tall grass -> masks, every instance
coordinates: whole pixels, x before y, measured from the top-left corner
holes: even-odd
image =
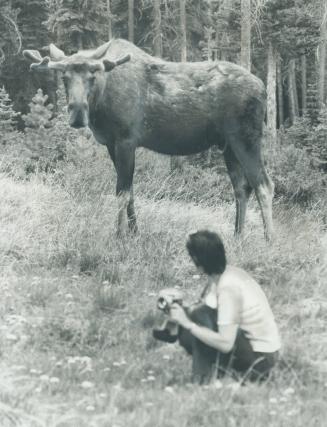
[[[52,175],[36,174],[23,181],[4,174],[0,177],[0,280],[1,295],[0,312],[2,323],[0,330],[1,367],[0,372],[0,426],[8,426],[166,426],[279,426],[324,425],[327,411],[324,399],[327,383],[326,373],[327,341],[325,329],[326,319],[326,236],[323,205],[317,204],[306,209],[276,201],[274,208],[275,239],[269,246],[263,239],[261,220],[255,200],[250,202],[245,236],[237,241],[233,236],[234,207],[230,185],[224,174],[215,176],[209,172],[200,173],[190,166],[182,174],[169,175],[168,161],[142,152],[135,185],[139,233],[119,241],[116,236],[116,203],[114,195],[114,170],[101,151],[93,160],[66,166]],[[160,321],[155,305],[157,291],[169,285],[182,288],[188,301],[198,299],[204,279],[198,277],[184,249],[188,232],[201,228],[209,228],[220,233],[226,243],[229,262],[246,268],[262,285],[270,300],[280,326],[284,343],[280,364],[269,384],[240,387],[228,379],[206,387],[190,385],[190,360],[178,346],[160,344],[151,338],[151,328]]]

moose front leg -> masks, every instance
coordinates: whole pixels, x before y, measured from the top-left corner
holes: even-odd
[[[228,173],[230,177],[234,191],[236,207],[235,232],[234,231],[235,236],[241,235],[244,229],[244,225],[246,213],[247,205],[252,189],[245,175],[243,168],[230,148],[226,147],[224,157]]]
[[[117,175],[117,180],[116,193],[118,204],[118,229],[117,231],[119,235],[125,234],[128,228],[132,231],[137,232],[136,217],[134,208],[133,187],[133,178],[135,163],[135,147],[132,141],[126,140],[128,141],[121,141],[115,148],[115,164]]]

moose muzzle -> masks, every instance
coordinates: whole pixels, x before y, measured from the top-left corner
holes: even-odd
[[[88,105],[86,102],[80,103],[72,102],[68,104],[69,120],[69,125],[74,128],[78,129],[80,128],[87,127],[89,122],[89,116]]]

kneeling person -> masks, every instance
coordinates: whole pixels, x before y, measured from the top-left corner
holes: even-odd
[[[170,342],[178,339],[181,344],[193,358],[192,372],[195,381],[202,383],[208,381],[217,370],[220,377],[227,372],[233,375],[241,374],[244,378],[252,381],[266,379],[275,363],[277,355],[281,345],[278,329],[271,309],[263,291],[257,282],[244,270],[233,266],[227,265],[224,246],[219,236],[215,233],[204,230],[190,235],[186,246],[193,261],[199,270],[207,275],[207,283],[202,293],[200,302],[185,310],[180,302],[172,302],[167,309],[168,318],[167,327],[162,331],[154,331],[155,338]]]

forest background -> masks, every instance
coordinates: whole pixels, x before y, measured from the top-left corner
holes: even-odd
[[[326,285],[327,263],[326,211],[327,129],[326,88],[327,0],[0,0],[0,288],[3,297],[0,306],[0,356],[0,426],[200,426],[220,425],[323,426],[327,415],[324,397],[327,385]],[[213,149],[206,153],[177,160],[140,150],[137,156],[135,187],[140,233],[127,241],[118,241],[115,234],[115,173],[105,149],[96,143],[88,130],[76,131],[68,127],[63,86],[57,73],[32,73],[22,55],[23,49],[37,49],[46,54],[49,43],[53,42],[68,54],[98,46],[112,37],[129,39],[149,53],[173,61],[202,61],[227,60],[241,64],[263,80],[267,87],[268,101],[264,141],[264,156],[268,170],[275,184],[274,217],[276,232],[271,245],[264,243],[257,205],[251,200],[245,234],[239,241],[233,238],[234,204],[231,187],[219,152]],[[188,260],[184,246],[187,233],[203,226],[222,233],[230,262],[245,268],[261,283],[271,302],[281,329],[284,344],[280,365],[269,384],[242,387],[228,380],[200,388],[190,384],[190,361],[178,347],[158,344],[151,339],[151,328],[157,323],[156,296],[159,289],[173,285],[183,290],[190,301],[198,298],[202,282]]]

